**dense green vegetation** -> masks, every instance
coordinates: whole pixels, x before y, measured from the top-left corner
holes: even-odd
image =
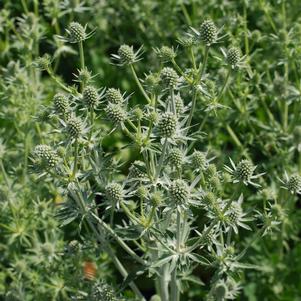
[[[301,6],[298,0],[240,0],[163,0],[82,0],[1,0],[0,8],[0,300],[96,300],[100,301],[125,300],[174,301],[225,300],[299,300],[301,296],[300,198],[301,190],[301,14]]]

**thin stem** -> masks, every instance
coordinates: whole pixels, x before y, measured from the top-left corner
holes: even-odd
[[[181,1],[180,5],[181,7],[181,9],[188,25],[192,25],[191,19],[184,3],[184,1]]]
[[[181,77],[182,75],[184,79],[185,77],[185,79],[189,84],[193,84],[193,81],[185,75],[184,71],[181,68],[176,62],[173,58],[172,61],[171,61],[174,67],[181,75]]]
[[[174,93],[174,89],[172,87],[170,90],[171,102],[171,104],[172,110],[175,115],[177,115],[176,108]]]
[[[257,232],[255,236],[247,245],[244,249],[236,258],[236,260],[239,260],[245,255],[248,250],[257,240],[263,233],[265,229],[264,227]]]
[[[141,84],[139,79],[137,75],[133,65],[131,64],[130,63],[130,68],[137,85],[139,88],[141,92],[149,104],[151,104],[151,100],[147,94],[145,90]]]
[[[84,56],[83,43],[81,40],[78,45],[79,47],[80,60],[80,64],[81,70],[84,70],[85,66],[85,60]],[[84,88],[84,83],[82,80],[80,83],[80,92],[82,92]]]
[[[243,10],[244,24],[244,36],[245,48],[245,52],[248,57],[249,51],[249,45],[248,36],[247,19],[247,5],[245,0],[244,2]]]
[[[133,259],[134,259],[141,264],[144,265],[147,263],[142,259],[120,238],[111,227],[107,224],[95,214],[93,213],[90,214],[95,218],[99,225],[105,229],[127,253],[133,257]]]
[[[72,174],[71,179],[75,179],[76,171],[77,173],[78,157],[78,139],[75,140],[74,153],[74,163],[73,170]]]
[[[135,136],[131,133],[130,132],[124,124],[121,126],[123,132],[130,138],[135,142],[136,142],[136,140]]]
[[[3,175],[5,182],[8,188],[10,189],[11,185],[10,187],[10,183],[6,172],[4,167],[2,159],[0,159],[0,165],[1,171]]]
[[[139,224],[141,224],[141,223],[137,217],[133,214],[130,211],[126,206],[124,203],[125,202],[120,202],[121,207],[124,211],[128,217],[130,219],[134,221]]]
[[[21,0],[21,3],[25,13],[28,14],[29,12],[27,4],[25,0]]]
[[[208,46],[205,47],[205,52],[203,61],[201,71],[199,74],[199,76],[197,78],[197,83],[200,79],[201,81],[203,76],[204,75],[207,63],[209,51],[210,47]]]
[[[203,61],[201,67],[201,71],[199,72],[195,82],[196,85],[199,81],[200,80],[202,80],[203,75],[205,72],[206,67],[208,58],[209,51],[210,47],[208,46],[206,46]],[[196,105],[197,93],[198,93],[196,88],[195,88],[193,97],[192,101],[192,105],[190,111],[190,113],[187,122],[187,126],[188,128],[191,124]],[[199,69],[200,71],[200,67],[199,65]]]
[[[217,101],[219,101],[222,96],[229,80],[230,76],[232,70],[230,66],[227,73],[227,74],[222,87],[217,97]]]
[[[71,94],[74,94],[72,90],[63,84],[53,73],[50,69],[47,69],[47,71],[49,75],[62,89]]]
[[[227,130],[234,142],[238,147],[242,149],[243,147],[239,139],[232,129],[230,125],[228,124],[227,123],[226,128]]]
[[[197,94],[197,90],[195,89],[193,96],[192,103],[189,115],[187,122],[187,126],[188,128],[191,124],[192,120],[196,105]]]
[[[156,211],[156,205],[153,205],[151,211],[149,218],[147,222],[147,227],[149,227],[151,223],[153,218]]]
[[[190,53],[193,66],[193,69],[196,70],[197,69],[196,64],[195,55],[194,54],[193,47],[190,47],[189,49]]]
[[[169,297],[168,286],[169,283],[168,278],[168,271],[167,269],[168,267],[166,263],[162,268],[162,275],[160,278],[161,293],[160,291],[161,299],[163,301],[169,301]]]
[[[177,283],[177,267],[175,267],[172,274],[171,291],[171,300],[178,301],[180,297],[178,288]],[[177,210],[177,222],[176,241],[176,250],[179,255],[180,252],[181,234],[181,214],[179,210]]]
[[[160,174],[162,168],[165,155],[167,147],[168,141],[168,140],[169,139],[165,138],[163,146],[161,155],[160,157],[158,166],[156,172],[155,181],[157,180]]]

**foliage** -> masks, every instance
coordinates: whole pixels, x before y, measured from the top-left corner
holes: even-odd
[[[5,300],[236,300],[293,300],[299,297],[301,266],[299,262],[301,169],[300,78],[300,31],[297,1],[200,1],[118,1],[95,1],[25,0],[14,2],[6,0],[0,13],[1,109],[0,174],[1,216],[0,297]]]

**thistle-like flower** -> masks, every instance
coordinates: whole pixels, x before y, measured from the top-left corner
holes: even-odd
[[[36,63],[34,63],[36,67],[43,71],[44,70],[48,70],[51,66],[51,58],[49,54],[45,54],[41,57],[38,57],[35,62]]]
[[[124,101],[124,96],[120,91],[119,89],[112,88],[108,88],[110,89],[107,89],[105,95],[105,99],[109,102],[117,104],[118,103],[123,103]]]
[[[174,69],[170,67],[166,67],[164,68],[163,68],[160,74],[160,77],[163,83],[170,88],[176,88],[178,84],[179,80],[179,76],[178,75]]]
[[[108,200],[117,203],[122,201],[124,196],[124,194],[123,189],[121,185],[117,183],[109,183],[105,188],[105,194]]]
[[[33,153],[32,159],[36,168],[43,170],[43,169],[48,170],[55,167],[57,165],[58,161],[58,156],[56,152],[50,146],[46,145],[37,145],[34,150]]]
[[[125,45],[121,45],[118,50],[118,54],[112,54],[111,56],[113,60],[116,60],[120,63],[116,64],[120,66],[127,65],[129,65],[139,61],[140,59],[141,61],[141,56],[143,52],[142,49],[142,45],[135,53],[133,46]]]
[[[260,187],[260,185],[256,183],[252,181],[260,177],[266,173],[262,173],[255,175],[254,176],[254,172],[256,168],[257,167],[253,165],[251,161],[247,160],[242,160],[238,163],[237,167],[234,163],[231,158],[229,158],[232,168],[230,167],[225,165],[225,169],[228,173],[232,175],[233,179],[232,183],[237,183],[241,182],[245,184],[246,185],[250,184],[256,187]]]
[[[238,47],[231,47],[227,50],[226,50],[222,48],[220,49],[225,59],[227,65],[229,65],[232,69],[239,68],[246,68],[248,67],[245,60],[246,59],[246,55],[242,56],[241,51]]]
[[[155,52],[162,62],[167,62],[171,61],[176,57],[176,53],[175,53],[174,49],[166,46],[162,46],[161,48],[155,48]]]
[[[301,194],[301,176],[298,174],[294,174],[289,177],[286,171],[285,174],[284,180],[279,179],[283,185],[281,187],[287,190],[293,194]]]
[[[195,150],[193,154],[191,156],[191,162],[194,168],[200,171],[203,171],[207,169],[209,165],[209,162],[206,157],[207,154],[203,152],[197,151]]]
[[[178,148],[174,148],[176,149],[172,149],[169,154],[169,161],[171,165],[171,166],[175,166],[178,169],[180,169],[183,164],[184,160],[184,155],[182,151]]]
[[[235,47],[232,47],[228,50],[227,55],[227,62],[233,67],[235,67],[239,62],[241,58],[241,53],[239,48]]]
[[[188,185],[184,180],[180,179],[174,181],[170,184],[169,191],[170,195],[173,201],[180,205],[187,203],[190,196],[190,190]]]
[[[241,194],[239,198],[236,202],[232,202],[227,211],[226,210],[226,214],[228,221],[228,225],[233,229],[236,234],[238,233],[238,227],[241,227],[248,230],[252,230],[251,229],[245,222],[252,221],[253,219],[249,217],[246,217],[246,213],[243,212],[242,205],[243,199],[243,195]]]
[[[118,301],[119,299],[116,294],[114,289],[109,285],[103,282],[99,283],[100,282],[96,282],[92,288],[92,296],[91,294],[92,301]]]
[[[105,109],[105,112],[108,118],[113,122],[118,124],[124,122],[127,116],[126,112],[121,105],[122,104],[116,103],[108,103]]]
[[[157,128],[158,128],[158,132],[160,136],[167,138],[167,137],[171,137],[175,134],[177,125],[177,120],[176,116],[172,113],[171,112],[167,112],[162,114],[159,120]]]
[[[141,161],[136,160],[136,161],[132,163],[129,169],[129,177],[128,175],[129,180],[142,180],[146,178],[147,177],[145,163]]]
[[[86,86],[83,92],[82,98],[83,96],[83,101],[88,107],[93,108],[96,106],[99,100],[99,97],[98,92],[96,88],[92,86]]]
[[[58,93],[54,95],[53,100],[55,111],[58,113],[66,114],[69,111],[70,107],[68,98],[65,94],[59,93]]]
[[[76,22],[71,22],[67,31],[70,44],[71,43],[78,43],[86,39],[86,27],[83,27],[80,23]]]
[[[67,131],[71,139],[72,138],[76,139],[79,138],[83,133],[84,127],[82,121],[77,117],[72,116],[67,122]]]
[[[201,24],[199,32],[200,32],[200,37],[202,41],[204,41],[207,46],[209,46],[216,42],[217,38],[217,34],[218,32],[217,28],[214,23],[214,22],[210,20],[206,20]]]

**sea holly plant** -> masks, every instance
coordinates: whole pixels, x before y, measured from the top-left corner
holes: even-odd
[[[197,272],[200,267],[211,271],[208,283],[202,289],[207,300],[234,300],[240,293],[243,270],[260,268],[244,260],[248,251],[259,238],[275,229],[280,223],[268,206],[256,211],[252,203],[247,199],[254,193],[261,195],[259,180],[264,183],[264,172],[256,174],[251,158],[234,161],[230,160],[231,166],[223,168],[223,159],[214,155],[209,147],[199,147],[198,139],[208,118],[215,118],[220,121],[219,111],[227,110],[222,103],[222,97],[227,91],[229,80],[241,71],[241,50],[229,47],[224,63],[228,69],[222,83],[216,86],[216,94],[210,87],[210,62],[216,59],[210,52],[220,51],[216,44],[222,43],[220,32],[212,20],[205,20],[198,29],[191,28],[187,35],[193,42],[180,41],[184,48],[189,46],[190,66],[179,66],[174,48],[165,46],[154,50],[163,64],[159,70],[151,70],[142,80],[137,73],[137,66],[143,58],[142,48],[135,50],[133,46],[121,45],[117,54],[112,55],[112,63],[120,67],[129,69],[138,88],[136,92],[142,100],[134,105],[132,101],[132,91],[121,91],[120,87],[100,87],[99,81],[95,81],[85,65],[84,41],[91,37],[83,26],[75,22],[71,23],[66,32],[65,42],[79,45],[80,71],[74,80],[80,85],[70,87],[60,80],[53,72],[50,59],[44,67],[57,85],[58,93],[54,95],[48,121],[53,129],[50,133],[53,143],[49,145],[38,144],[32,152],[32,164],[40,179],[50,179],[60,192],[63,201],[59,206],[57,215],[63,227],[71,223],[85,240],[92,237],[99,245],[100,251],[107,253],[123,279],[115,293],[105,284],[97,285],[100,280],[92,279],[94,291],[84,300],[122,300],[126,288],[131,288],[133,300],[146,300],[139,286],[139,280],[148,278],[153,281],[154,295],[151,300],[179,301],[191,284],[204,285]],[[122,150],[130,150],[131,158],[124,162],[118,151],[108,149],[105,141],[117,133],[121,136]],[[291,191],[300,193],[299,177],[285,185]],[[203,107],[202,114],[197,114],[196,103]],[[231,137],[237,137],[233,129],[227,125]],[[242,231],[249,239],[242,239],[240,235]],[[79,298],[75,292],[71,292],[70,297]],[[247,153],[239,149],[242,156]]]

